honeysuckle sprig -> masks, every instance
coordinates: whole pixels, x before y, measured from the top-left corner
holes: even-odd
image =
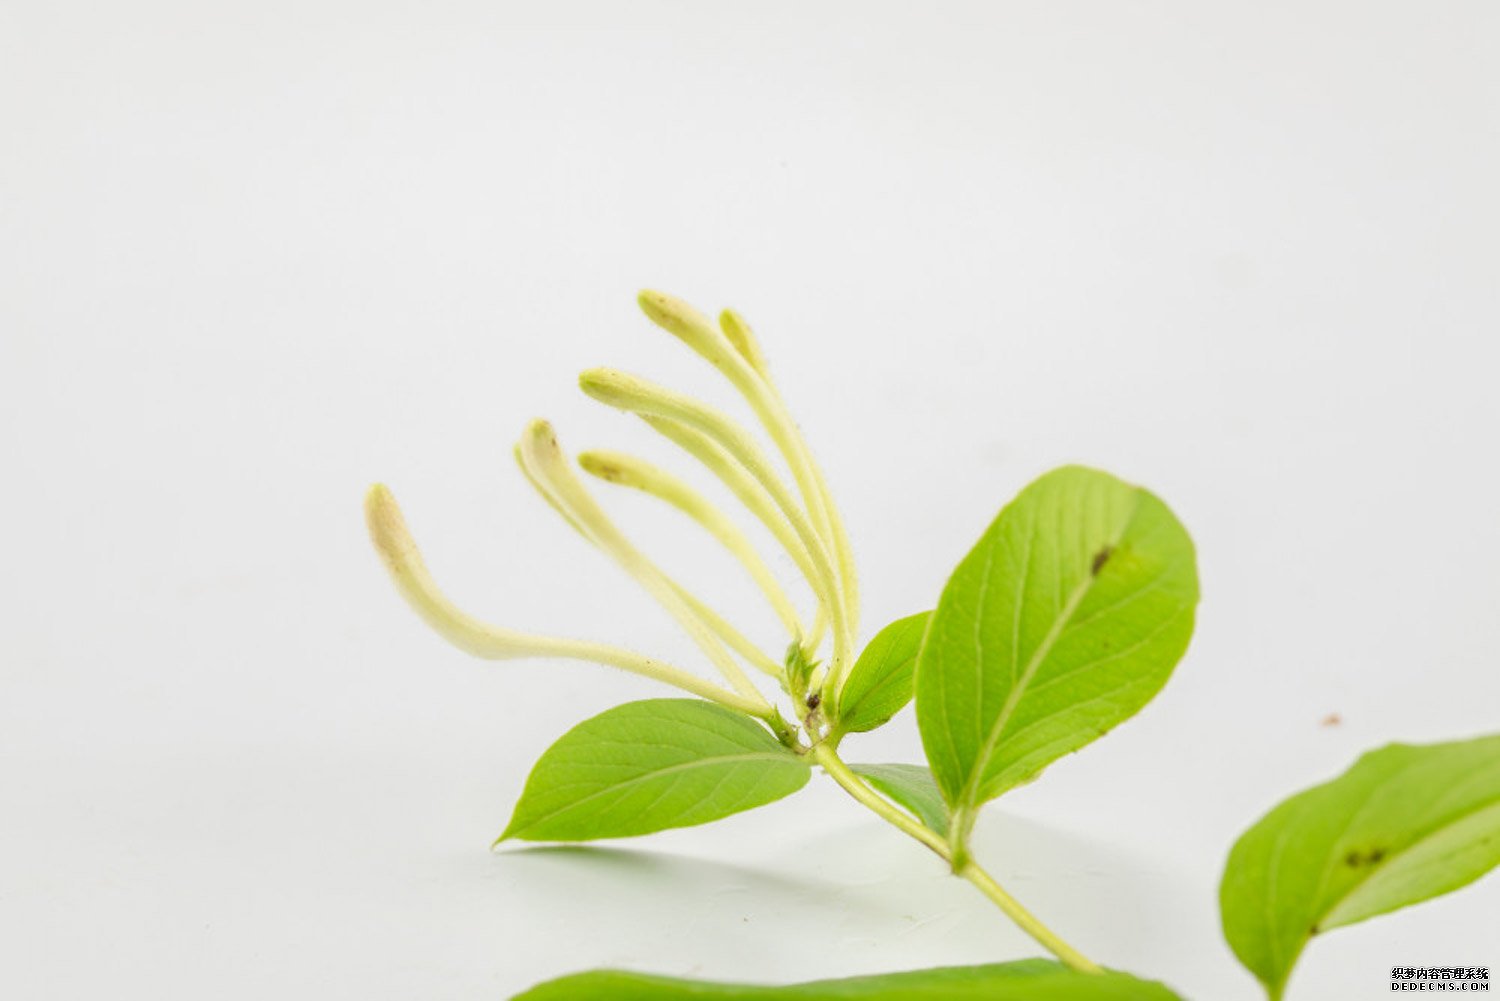
[[[625,705],[575,727],[537,765],[505,837],[564,840],[625,836],[710,820],[791,794],[816,765],[860,803],[934,852],[1070,968],[1093,975],[1100,969],[1012,898],[973,858],[968,835],[980,806],[1143,706],[1181,654],[1197,597],[1191,543],[1165,510],[1141,491],[1098,472],[1069,467],[1043,477],[1002,513],[970,557],[960,564],[936,609],[899,619],[882,629],[855,659],[859,601],[847,534],[819,469],[783,403],[748,323],[726,310],[716,326],[680,301],[649,291],[638,300],[649,317],[719,369],[747,401],[795,482],[795,491],[751,431],[700,400],[613,369],[589,369],[579,379],[587,395],[642,419],[718,478],[787,553],[817,602],[810,625],[733,519],[679,478],[626,454],[593,450],[578,457],[585,473],[651,494],[687,515],[736,557],[763,593],[793,642],[780,662],[632,544],[578,478],[545,420],[530,423],[515,451],[523,474],[558,515],[635,579],[679,622],[730,687],[618,647],[511,632],[488,625],[458,610],[434,586],[387,491],[377,486],[369,500],[371,533],[403,596],[449,641],[481,657],[553,656],[598,661],[676,686],[724,708],[692,700],[653,700]],[[843,737],[881,727],[914,696],[929,767],[846,764],[838,752]],[[1073,622],[1073,614],[1096,593],[1103,609],[1117,608],[1150,590],[1154,601],[1117,623],[1100,610]],[[796,726],[754,684],[738,660],[778,680]],[[1056,565],[1016,581],[990,579],[1033,554]],[[1158,566],[1172,567],[1172,587],[1159,588]],[[1100,703],[1100,687],[1130,696]],[[1048,608],[1057,613],[1046,629],[1035,627]],[[1052,533],[1034,548],[1027,532]],[[819,659],[825,630],[833,650]],[[1130,654],[1100,656],[1114,644]]]
[[[953,572],[932,609],[898,618],[877,632],[853,658],[859,608],[847,536],[811,454],[785,411],[749,325],[727,310],[716,327],[676,299],[646,292],[639,301],[649,316],[715,365],[748,400],[795,480],[795,494],[747,429],[693,398],[605,368],[586,372],[580,382],[589,395],[640,417],[719,478],[789,554],[818,603],[812,629],[750,542],[729,517],[677,477],[622,452],[587,451],[577,459],[585,473],[648,493],[685,513],[736,557],[768,600],[792,640],[781,663],[632,545],[577,476],[546,421],[530,423],[515,450],[522,473],[557,514],[643,586],[687,631],[729,687],[617,646],[507,631],[462,612],[436,587],[389,491],[377,484],[365,500],[370,534],[399,591],[424,620],[460,649],[485,658],[555,657],[602,662],[679,688],[700,698],[635,700],[596,715],[565,732],[537,761],[500,839],[564,842],[630,837],[710,822],[794,795],[818,768],[857,802],[932,852],[1059,960],[953,968],[748,990],[760,998],[856,995],[875,1001],[949,995],[1178,1001],[1168,988],[1100,967],[1011,895],[975,858],[971,837],[980,809],[1133,716],[1162,688],[1188,647],[1199,595],[1195,549],[1185,529],[1159,497],[1098,470],[1072,466],[1047,472],[1005,505]],[[1305,946],[1326,932],[1423,901],[1474,882],[1500,863],[1500,735],[1433,745],[1393,744],[1363,757],[1346,773],[1283,802],[1245,833],[1228,857],[1219,896],[1224,932],[1236,955],[1278,1001]],[[747,989],[601,971],[542,984],[524,998],[747,994]],[[848,762],[841,755],[841,740],[885,725],[913,702],[927,765]],[[779,681],[796,726],[753,683],[736,658]],[[832,631],[832,656],[818,660],[823,630]]]
[[[750,699],[662,661],[611,645],[520,632],[491,625],[459,609],[435,584],[394,497],[388,488],[378,483],[368,491],[364,507],[370,536],[399,593],[429,626],[460,650],[483,659],[557,658],[590,662],[622,669],[678,688],[731,709],[764,718],[770,706],[761,699]]]
[[[819,685],[839,684],[852,661],[857,600],[847,538],[821,474],[769,376],[764,357],[748,324],[737,314],[725,310],[717,327],[685,303],[660,293],[644,291],[638,301],[647,316],[715,366],[746,399],[792,473],[798,496],[789,490],[750,433],[722,413],[694,399],[608,369],[586,371],[579,382],[588,394],[639,417],[702,463],[767,527],[801,572],[817,601],[811,628],[805,628],[794,604],[751,544],[726,515],[678,478],[621,453],[586,452],[579,464],[591,474],[653,494],[696,520],[739,560],[766,597],[808,664],[829,630],[834,644],[826,665],[790,684],[785,663],[772,657],[703,600],[676,581],[627,540],[572,471],[549,424],[539,420],[529,424],[514,452],[523,475],[552,508],[586,539],[622,567],[675,618],[734,691],[731,699],[717,686],[661,662],[612,647],[514,632],[483,623],[454,607],[433,584],[387,491],[371,491],[371,531],[402,592],[425,619],[458,646],[488,658],[555,654],[623,666],[765,719],[785,742],[789,732],[778,713],[739,666],[736,655],[756,670],[774,677],[799,700],[794,715],[806,724],[810,743],[819,740],[830,713],[809,713],[801,701],[820,702]]]

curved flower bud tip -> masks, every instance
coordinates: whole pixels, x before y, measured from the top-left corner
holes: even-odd
[[[461,650],[484,659],[500,660],[533,656],[556,657],[602,663],[658,680],[751,715],[765,715],[770,707],[763,699],[730,692],[677,668],[619,648],[601,644],[528,634],[491,626],[459,610],[435,587],[392,493],[383,484],[375,484],[367,493],[365,501],[366,520],[375,546],[402,596],[435,631]]]
[[[376,484],[366,493],[365,504],[366,521],[373,544],[402,597],[433,629],[458,648],[479,657],[497,659],[528,656],[541,652],[534,637],[490,626],[462,612],[445,597],[434,583],[392,492],[384,484]]]
[[[398,577],[416,572],[425,573],[425,567],[394,496],[385,484],[376,483],[367,492],[364,505],[367,526],[372,541],[382,561],[393,576]]]
[[[554,505],[588,537],[607,551],[614,552],[618,558],[622,551],[621,538],[611,523],[573,474],[552,426],[547,420],[538,418],[528,423],[522,434],[518,447],[522,468]]]
[[[535,418],[528,422],[524,429],[518,446],[525,457],[530,461],[551,460],[561,454],[555,431],[548,420],[541,418]]]
[[[669,473],[629,454],[608,450],[590,450],[578,454],[575,459],[584,471],[601,480],[653,494],[685,510],[699,512],[709,507],[705,500],[684,483]]]
[[[684,301],[664,293],[653,290],[642,290],[636,299],[642,310],[652,322],[682,340],[701,353],[716,352],[721,345],[721,335],[706,316]]]
[[[764,378],[768,376],[764,357],[751,329],[746,321],[733,310],[727,309],[721,312],[719,319],[721,329],[725,337],[745,361]]]
[[[579,453],[576,457],[577,463],[589,474],[605,481],[623,485],[636,485],[638,478],[633,475],[632,464],[623,461],[617,453],[596,450]]]
[[[608,518],[573,476],[552,425],[544,419],[537,418],[527,424],[516,447],[516,453],[520,466],[530,482],[556,511],[586,538],[617,559],[628,558],[628,548]]]
[[[654,413],[669,416],[651,404],[661,398],[674,395],[639,378],[612,368],[594,368],[582,372],[579,377],[579,385],[584,393],[601,402],[618,409]]]

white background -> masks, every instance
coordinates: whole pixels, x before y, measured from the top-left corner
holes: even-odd
[[[802,794],[752,815],[594,850],[487,851],[542,747],[575,722],[621,700],[667,693],[633,677],[573,664],[471,662],[426,632],[395,598],[363,536],[360,495],[377,478],[394,487],[438,577],[461,603],[509,626],[603,639],[702,666],[665,618],[525,490],[508,451],[527,418],[552,417],[566,447],[622,447],[676,462],[641,426],[578,395],[577,370],[611,363],[733,405],[717,375],[637,314],[633,292],[648,285],[749,316],[844,508],[861,561],[870,630],[933,602],[947,574],[1005,499],[1046,467],[1081,460],[1150,486],[1171,503],[1198,540],[1204,595],[1196,641],[1170,686],[1142,715],[994,807],[978,832],[978,853],[1025,902],[1099,961],[1162,978],[1198,1001],[1257,998],[1217,930],[1216,881],[1231,840],[1274,802],[1390,739],[1437,740],[1500,730],[1500,513],[1496,501],[1500,12],[1493,3],[503,4],[6,2],[0,10],[0,460],[4,533],[0,649],[0,994],[17,999],[501,999],[538,979],[596,965],[772,981],[1029,956],[1038,950],[926,853],[817,778]],[[1385,997],[1391,965],[1500,965],[1500,886],[1494,881],[1314,943],[1293,981],[1292,999]],[[605,497],[638,540],[776,647],[774,622],[721,554],[643,497]],[[910,716],[845,748],[865,760],[922,760]]]

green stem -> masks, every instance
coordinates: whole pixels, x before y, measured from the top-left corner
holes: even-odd
[[[957,874],[971,883],[993,902],[1024,931],[1066,965],[1081,972],[1094,973],[1102,972],[1101,968],[1083,955],[1052,931],[1011,896],[984,870],[971,860],[963,865]]]
[[[919,841],[945,860],[949,859],[947,842],[941,836],[887,801],[859,778],[826,742],[821,742],[812,748],[812,756],[823,768],[828,775],[856,800],[911,837]]]
[[[831,778],[855,799],[885,820],[923,844],[952,866],[953,860],[950,845],[944,837],[913,818],[881,796],[855,774],[827,743],[820,743],[812,749],[812,756]],[[954,868],[955,874],[967,880],[983,893],[1026,933],[1070,968],[1081,972],[1100,973],[1102,969],[1062,939],[1027,910],[974,861],[966,860]]]

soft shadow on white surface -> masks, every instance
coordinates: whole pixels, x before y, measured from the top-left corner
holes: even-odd
[[[931,965],[992,961],[1038,954],[1040,949],[920,846],[877,826],[830,826],[822,839],[791,839],[770,859],[762,848],[747,846],[758,867],[671,854],[644,847],[537,847],[500,851],[494,877],[530,900],[553,898],[532,916],[541,921],[598,923],[613,944],[623,936],[634,945],[589,958],[591,964],[722,978],[774,982]],[[1103,947],[1120,966],[1146,966],[1181,923],[1174,914],[1190,891],[1162,860],[1143,858],[1091,838],[1004,814],[990,817],[975,848],[1011,890],[1036,913],[1067,928],[1069,936],[1083,948]],[[743,845],[719,845],[721,853]]]

